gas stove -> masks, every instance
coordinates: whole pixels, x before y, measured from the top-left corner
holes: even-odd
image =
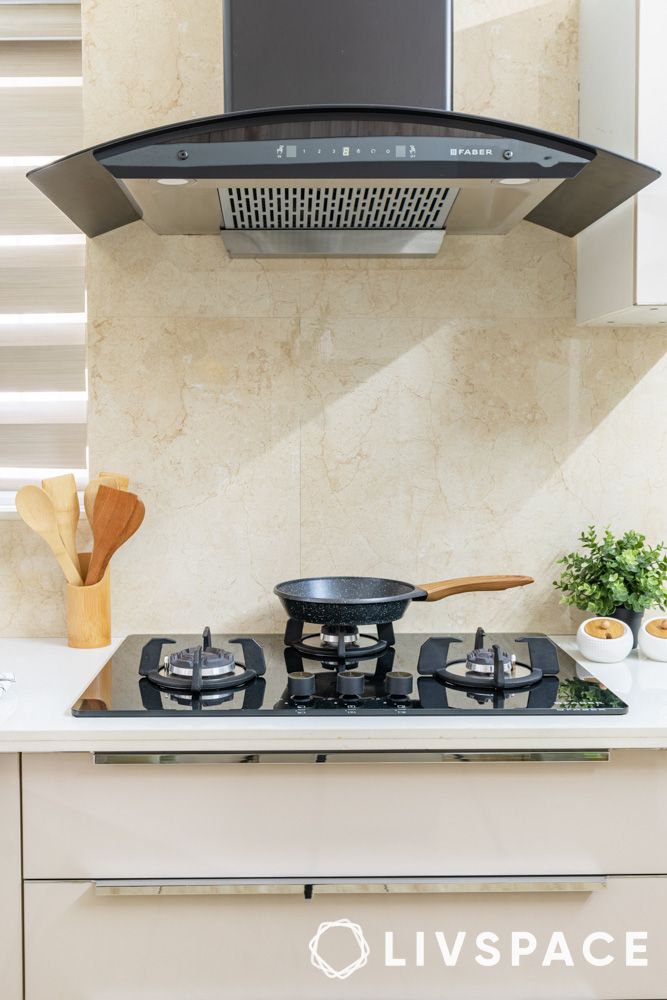
[[[71,709],[76,717],[158,717],[188,714],[195,716],[302,716],[551,715],[624,714],[628,705],[543,634],[516,635],[484,633],[451,635],[395,634],[391,626],[378,626],[377,634],[361,633],[352,626],[323,626],[320,632],[303,634],[303,624],[289,621],[284,635],[272,634],[220,638],[215,644],[208,627],[202,635],[128,636]]]

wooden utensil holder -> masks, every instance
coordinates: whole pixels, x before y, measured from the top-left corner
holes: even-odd
[[[109,566],[103,577],[97,584],[89,586],[75,586],[67,583],[67,623],[68,645],[74,648],[98,648],[109,645],[111,641],[110,584]],[[79,553],[79,559],[82,575],[84,580],[88,569],[91,553]]]

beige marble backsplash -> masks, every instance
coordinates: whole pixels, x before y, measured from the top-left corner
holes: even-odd
[[[140,222],[88,243],[90,467],[124,470],[147,505],[142,531],[115,557],[112,578],[114,631],[238,630],[279,628],[284,618],[271,589],[280,579],[319,573],[356,573],[395,576],[415,583],[484,572],[532,574],[538,582],[524,591],[455,597],[439,604],[413,605],[401,627],[419,630],[490,627],[568,631],[580,619],[561,607],[552,585],[556,560],[588,522],[643,529],[653,540],[665,535],[667,392],[667,335],[658,329],[578,329],[574,323],[575,243],[525,223],[507,237],[450,238],[433,261],[349,260],[229,261],[218,238],[158,237]],[[83,0],[86,130],[90,142],[155,125],[222,109],[220,0]],[[468,0],[457,3],[456,108],[577,134],[577,0]],[[50,557],[19,522],[0,522],[1,632],[62,634],[64,618],[62,586]]]

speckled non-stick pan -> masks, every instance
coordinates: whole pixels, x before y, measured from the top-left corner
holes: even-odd
[[[383,624],[401,619],[412,600],[435,601],[456,594],[478,591],[503,590],[532,583],[533,579],[527,576],[496,575],[453,579],[417,586],[406,582],[380,578],[345,576],[319,577],[291,580],[279,584],[273,589],[290,618],[308,623],[334,625],[360,625]]]

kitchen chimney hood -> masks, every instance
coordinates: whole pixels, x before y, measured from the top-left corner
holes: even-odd
[[[572,237],[659,177],[658,171],[617,154],[541,130],[452,111],[452,0],[229,0],[225,4],[225,114],[145,131],[81,151],[30,172],[27,177],[91,238],[142,218],[158,234],[220,234],[231,256],[434,256],[446,235],[504,234],[523,219]]]

